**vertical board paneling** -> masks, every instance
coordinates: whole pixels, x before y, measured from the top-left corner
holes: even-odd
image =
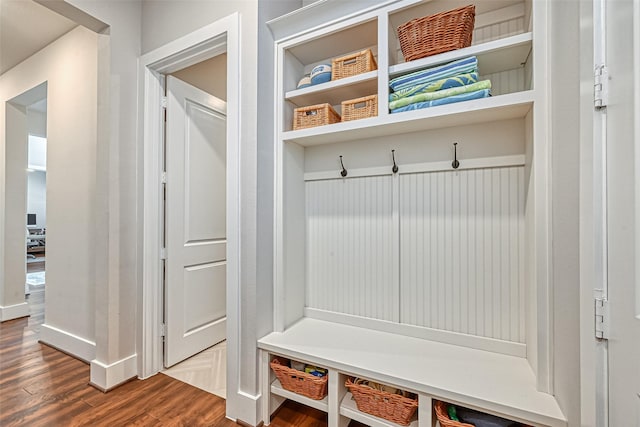
[[[394,230],[392,176],[377,176],[339,180],[310,181],[306,183],[306,214],[307,224],[306,233],[307,251],[306,306],[313,308],[360,316],[397,322],[399,318],[398,279],[394,275],[393,263],[397,234]]]
[[[521,343],[524,342],[524,313],[521,301],[524,290],[524,187],[523,167],[502,168],[410,174],[400,176],[400,319],[402,323]]]
[[[518,17],[509,20],[480,27],[476,27],[473,32],[472,42],[474,45],[523,33],[525,32],[524,19],[523,17]]]
[[[484,75],[480,76],[482,80],[491,80],[491,94],[494,96],[528,90],[531,88],[525,86],[525,69],[523,67]],[[482,72],[481,68],[479,71]]]

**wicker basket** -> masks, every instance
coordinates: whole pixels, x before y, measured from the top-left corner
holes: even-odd
[[[342,107],[342,122],[346,121],[357,120],[372,117],[376,117],[378,114],[378,98],[376,94],[355,99],[344,101],[341,103]]]
[[[398,27],[398,35],[405,62],[445,52],[470,46],[471,44],[475,18],[475,5],[471,5],[421,18],[414,19]]]
[[[275,357],[270,364],[271,368],[280,382],[283,388],[292,392],[303,395],[314,400],[321,400],[327,395],[328,374],[322,377],[317,377],[311,374],[299,371],[295,369],[288,367],[284,361]]]
[[[375,70],[377,69],[377,64],[371,50],[367,49],[360,52],[336,58],[332,60],[332,80],[336,80]]]
[[[364,384],[357,384],[350,378],[346,381],[345,385],[352,394],[360,411],[406,426],[410,424],[411,419],[416,411],[418,406],[418,401],[398,394],[393,394],[383,391],[374,389]]]
[[[447,407],[448,404],[444,402],[436,400],[434,404],[436,416],[441,426],[442,427],[475,427],[471,424],[469,424],[451,420],[448,414]]]
[[[310,106],[297,108],[294,111],[293,130],[319,126],[340,122],[342,117],[327,103]]]

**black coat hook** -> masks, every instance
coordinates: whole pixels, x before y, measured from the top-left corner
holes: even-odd
[[[395,158],[395,150],[391,150],[392,154],[393,164],[392,171],[394,174],[397,173],[399,169],[396,163]]]
[[[340,174],[342,177],[346,177],[348,173],[345,167],[344,168],[343,159],[342,161],[343,157],[344,156],[340,155],[340,162],[342,169],[340,173]]]
[[[453,143],[454,147],[454,159],[452,163],[452,165],[453,169],[457,169],[460,165],[460,163],[457,159],[457,142]]]

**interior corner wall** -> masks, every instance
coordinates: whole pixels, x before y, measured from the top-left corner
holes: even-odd
[[[97,42],[95,34],[81,27],[78,27],[0,76],[0,115],[4,122],[6,101],[15,97],[47,81],[48,115],[48,179],[47,198],[49,210],[47,240],[47,295],[45,303],[45,322],[41,334],[41,340],[83,359],[91,357],[94,350],[94,250],[92,242],[94,213],[96,136],[97,82]],[[24,302],[24,283],[5,283],[20,292]],[[6,151],[5,132],[0,135],[0,151]],[[3,188],[9,188],[12,184],[4,181]],[[12,159],[5,158],[2,169]],[[4,240],[8,235],[2,232],[0,239]],[[2,212],[10,207],[1,205]],[[20,245],[25,246],[23,234]],[[6,123],[2,123],[1,129],[6,129]]]
[[[91,382],[104,389],[110,389],[137,375],[136,330],[139,285],[142,281],[142,268],[138,265],[143,253],[139,242],[142,237],[142,209],[139,210],[143,184],[141,179],[142,149],[136,142],[138,138],[137,118],[138,84],[137,78],[141,39],[141,1],[79,0],[63,0],[75,9],[91,17],[87,22],[98,20],[109,27],[98,35],[98,147],[96,155],[96,213],[93,232],[95,246],[96,276],[95,316],[92,320],[96,329],[96,357],[91,366]]]
[[[227,97],[227,56],[226,53],[209,59],[173,73],[171,75],[201,90],[222,100],[226,101]]]
[[[580,269],[580,116],[580,81],[575,76],[580,67],[580,49],[575,49],[580,43],[580,2],[550,2],[550,40],[562,40],[562,43],[550,43],[549,76],[551,80],[550,92],[552,168],[551,173],[553,257],[552,270],[553,296],[553,339],[554,393],[571,427],[581,425],[580,414]]]
[[[46,172],[37,170],[35,171],[29,171],[27,175],[27,213],[32,213],[36,215],[36,227],[42,228],[46,228]]]

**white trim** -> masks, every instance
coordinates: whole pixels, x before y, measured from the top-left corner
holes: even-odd
[[[525,163],[525,155],[511,155],[506,156],[482,158],[460,159],[460,165],[458,169],[453,169],[450,161],[427,162],[422,163],[398,165],[399,169],[398,174],[405,174],[431,172],[448,171],[453,172],[463,170],[507,167],[516,166],[523,166]],[[304,173],[304,181],[311,181],[333,179],[346,179],[360,177],[388,175],[392,174],[391,166],[384,166],[382,167],[373,167],[348,170],[348,175],[346,178],[340,177],[340,170],[328,171],[314,172]]]
[[[29,306],[27,302],[20,303],[8,306],[0,306],[0,322],[2,322],[19,318],[26,317],[30,315]]]
[[[525,344],[506,341],[429,328],[381,320],[305,307],[303,316],[311,318],[334,323],[342,324],[417,338],[481,350],[523,358],[527,357]]]
[[[39,341],[73,356],[88,363],[95,358],[96,352],[96,343],[68,332],[46,324],[41,325]]]
[[[144,178],[143,277],[140,293],[141,302],[139,354],[140,360],[138,371],[139,376],[145,378],[162,370],[162,339],[160,335],[160,325],[162,321],[162,296],[160,251],[161,245],[161,199],[160,188],[162,127],[160,98],[163,93],[163,73],[196,63],[226,51],[227,57],[227,179],[227,335],[230,371],[238,375],[237,356],[239,352],[239,309],[240,199],[240,109],[240,81],[239,13],[234,13],[142,56],[139,61],[140,102],[142,106],[140,135],[143,145]],[[229,381],[236,382],[228,375]],[[228,391],[235,394],[235,390]]]
[[[533,165],[535,180],[534,192],[535,204],[534,224],[535,232],[535,259],[537,310],[536,317],[537,323],[536,327],[538,360],[536,374],[538,391],[553,394],[553,308],[552,268],[553,262],[551,215],[552,208],[550,175],[551,165],[551,129],[549,125],[552,113],[549,107],[550,91],[547,75],[549,55],[548,25],[549,21],[549,8],[547,2],[534,2],[532,4],[532,12],[535,16],[533,34],[533,51],[538,52],[534,66],[534,86],[535,98],[533,114],[533,132],[534,136]]]
[[[635,151],[635,163],[634,167],[635,171],[635,235],[636,272],[635,277],[636,283],[635,287],[636,315],[636,319],[640,320],[640,222],[640,84],[635,84],[635,94],[634,98],[635,102],[634,108],[635,112],[635,117],[634,121],[635,125]],[[633,44],[634,46],[634,67],[635,71],[633,75],[637,76],[640,75],[640,2],[634,1],[634,18],[633,16],[634,30]]]
[[[91,378],[90,380],[91,384],[98,384],[107,391],[137,376],[137,354],[132,355],[110,364],[106,365],[96,359],[91,361]]]

